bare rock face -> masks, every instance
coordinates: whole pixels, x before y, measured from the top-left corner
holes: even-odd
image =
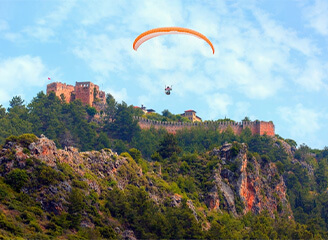
[[[137,238],[135,236],[134,232],[131,230],[125,230],[122,234],[123,239],[130,240],[137,240]]]
[[[244,144],[238,144],[239,151],[236,157],[232,144],[225,144],[219,149],[214,149],[211,154],[219,157],[221,162],[213,173],[214,186],[208,194],[206,204],[211,209],[218,209],[217,202],[235,216],[252,212],[257,214],[265,210],[267,210],[273,218],[275,212],[286,214],[292,217],[292,211],[286,196],[287,189],[282,176],[279,176],[278,171],[274,163],[269,163],[264,161],[260,163],[253,157],[247,160],[247,146]],[[224,202],[220,202],[219,194],[223,195]]]
[[[209,209],[211,209],[220,211],[220,201],[217,189],[217,187],[214,187],[209,193],[208,191],[206,198],[205,197],[205,202]]]
[[[235,216],[237,216],[237,214],[235,206],[235,198],[234,193],[229,184],[228,184],[224,181],[220,175],[220,169],[219,169],[214,173],[214,177],[215,187],[223,194],[225,201],[227,205],[227,210],[233,214]]]
[[[33,157],[40,159],[40,160],[45,162],[48,165],[52,167],[56,165],[56,161],[57,149],[55,143],[47,138],[43,135],[41,135],[37,142],[29,144],[29,150],[30,150]]]

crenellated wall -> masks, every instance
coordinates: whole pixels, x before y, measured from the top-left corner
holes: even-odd
[[[241,134],[242,130],[246,128],[250,129],[253,135],[256,134],[262,135],[275,136],[275,128],[272,122],[259,121],[249,122],[246,121],[237,123],[224,121],[220,122],[212,122],[208,121],[204,122],[166,122],[150,120],[144,118],[138,117],[134,117],[139,121],[139,126],[143,129],[148,129],[152,126],[157,129],[161,128],[165,128],[169,133],[176,133],[176,131],[186,128],[189,128],[197,126],[203,126],[215,129],[221,131],[226,130],[229,126],[233,131],[237,135]],[[59,82],[55,82],[47,85],[47,94],[49,94],[52,90],[60,99],[60,95],[63,94],[66,102],[70,102],[76,99],[80,99],[83,103],[95,107],[98,111],[103,110],[106,100],[105,92],[99,90],[99,86],[96,85],[91,82],[76,82],[76,86],[68,85]]]
[[[47,87],[47,94],[51,93],[49,92],[54,92],[57,97],[61,98],[61,94],[63,94],[67,103],[73,101],[74,99],[74,95],[71,94],[74,92],[74,86],[65,84],[58,82],[53,82],[55,83],[48,84]]]
[[[176,133],[176,131],[181,130],[185,128],[189,128],[198,126],[211,127],[220,131],[221,132],[225,130],[229,127],[233,130],[234,133],[238,135],[241,134],[242,130],[248,128],[250,129],[253,135],[257,134],[262,135],[275,136],[275,128],[273,122],[258,121],[250,122],[243,121],[245,122],[229,122],[225,121],[219,122],[193,122],[195,123],[187,122],[173,122],[155,121],[140,117],[135,117],[136,120],[138,120],[140,128],[145,129],[149,129],[152,125],[156,129],[164,128],[170,133]]]
[[[69,103],[77,99],[81,100],[82,103],[88,105],[95,107],[97,110],[101,110],[106,102],[106,95],[104,91],[99,91],[99,86],[94,84],[91,82],[76,82],[76,86],[68,85],[58,82],[53,82],[55,83],[48,84],[47,87],[47,94],[48,94],[53,91],[60,99],[60,94],[64,94],[65,98],[65,101]]]

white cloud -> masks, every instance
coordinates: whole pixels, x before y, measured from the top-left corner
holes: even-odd
[[[190,74],[187,74],[180,73],[172,78],[177,80],[175,81],[179,81],[175,86],[177,87],[176,92],[180,93],[180,95],[184,96],[189,94],[191,93],[195,95],[199,95],[202,96],[214,91],[217,88],[215,84],[211,79],[207,77],[201,72],[197,72]]]
[[[57,28],[62,25],[63,22],[67,19],[69,14],[74,6],[75,6],[76,0],[61,0],[57,5],[56,3],[56,8],[49,13],[48,15],[42,16],[42,18],[37,19],[35,25],[25,27],[22,31],[22,32],[43,42],[50,40],[56,35],[56,28]]]
[[[127,4],[126,1],[115,1],[103,0],[91,1],[87,0],[82,3],[80,7],[82,17],[81,18],[81,23],[86,26],[90,26],[91,25],[96,24],[110,17],[117,16],[122,16],[126,14],[124,14],[125,6],[133,4],[133,2],[130,2],[130,4]]]
[[[107,88],[104,90],[106,93],[110,93],[113,96],[116,101],[116,102],[121,103],[123,101],[128,104],[130,103],[126,102],[129,100],[128,93],[127,95],[127,90],[125,88],[121,88],[123,89],[117,91],[111,88]]]
[[[18,94],[23,96],[28,95],[28,91],[36,87],[41,88],[39,87],[44,86],[47,80],[47,75],[48,71],[46,67],[42,62],[41,57],[32,57],[28,55],[20,56],[15,58],[11,58],[0,61],[0,83],[2,86],[6,86],[6,94],[1,94],[1,101],[9,101],[11,97]]]
[[[325,83],[325,79],[327,82],[328,76],[328,64],[327,64],[323,66],[322,63],[317,60],[313,59],[307,61],[305,68],[301,70],[299,77],[294,81],[298,84],[302,86],[305,90],[312,91],[318,91],[323,90],[321,89],[327,90],[327,83]]]
[[[93,71],[94,71],[107,77],[110,71],[115,71],[124,70],[126,65],[128,65],[128,59],[125,58],[127,53],[131,51],[131,43],[130,39],[122,38],[118,38],[110,39],[107,35],[101,34],[87,37],[87,39],[81,38],[79,43],[80,45],[73,49],[73,53],[77,56],[85,61]]]
[[[11,97],[5,89],[0,89],[0,100],[1,104],[0,105],[6,102],[9,102],[9,100]]]
[[[4,38],[10,41],[15,42],[21,39],[21,34],[19,33],[8,32],[4,33]]]
[[[280,43],[282,47],[286,47],[286,52],[292,49],[297,51],[307,56],[312,55],[318,52],[317,47],[312,43],[310,39],[298,37],[296,32],[291,29],[286,29],[282,26],[277,23],[276,21],[269,17],[269,15],[258,9],[254,9],[253,12],[254,15],[257,19],[263,30],[264,36],[261,37],[269,38],[279,45]]]
[[[282,118],[288,125],[289,132],[292,138],[306,142],[315,140],[319,130],[322,128],[320,123],[322,119],[322,114],[312,109],[304,107],[302,104],[298,104],[294,107],[282,107],[278,108],[278,112]]]
[[[133,57],[141,67],[146,71],[149,69],[158,70],[180,70],[189,72],[195,70],[195,67],[199,68],[205,63],[201,63],[200,67],[197,60],[201,58],[200,54],[206,57],[211,57],[212,52],[210,47],[203,41],[192,36],[180,35],[169,35],[152,39],[142,44],[136,53],[134,51]]]
[[[148,95],[157,95],[161,93],[162,89],[164,89],[164,85],[159,81],[148,76],[144,75],[137,77],[137,79],[138,85],[148,93]]]
[[[133,31],[140,33],[149,29],[157,27],[178,26],[185,23],[184,14],[188,14],[184,10],[181,4],[181,1],[174,1],[158,0],[154,1],[145,0],[141,1],[136,1],[130,6],[133,10],[127,18],[128,28]]]
[[[304,11],[305,18],[309,21],[309,26],[315,29],[319,34],[324,35],[328,35],[328,13],[327,15],[328,9],[328,2],[325,0],[315,0],[314,4],[311,6],[306,7]]]
[[[47,15],[37,21],[37,24],[41,26],[48,26],[55,27],[59,26],[68,18],[70,13],[74,7],[77,1],[75,0],[62,0],[59,2],[60,3],[56,5],[57,7]]]
[[[48,40],[55,35],[55,33],[51,28],[39,26],[35,26],[31,27],[27,27],[22,31],[33,37],[40,40],[40,41],[44,42]]]
[[[205,97],[210,110],[209,117],[210,119],[225,118],[222,116],[228,116],[228,107],[233,104],[233,101],[229,95],[217,93],[213,95]]]
[[[247,102],[238,102],[234,104],[234,113],[232,119],[239,121],[240,121],[246,117],[250,118],[251,120],[255,120],[254,116],[251,116],[249,115],[250,113],[251,104]]]

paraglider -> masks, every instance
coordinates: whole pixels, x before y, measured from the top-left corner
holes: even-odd
[[[133,44],[133,48],[135,51],[145,42],[155,37],[163,35],[174,34],[183,34],[190,35],[196,37],[197,37],[203,40],[211,47],[213,53],[214,55],[215,50],[213,45],[209,39],[207,37],[200,33],[194,30],[186,28],[178,27],[162,27],[160,28],[155,28],[142,33],[135,39]],[[169,96],[172,90],[172,85],[171,87],[167,86],[165,86],[165,94]]]
[[[166,85],[165,90],[166,95],[170,95],[170,91],[172,90],[172,85],[171,87],[167,86]]]
[[[214,51],[215,53],[214,47],[210,40],[207,37],[200,33],[194,30],[186,28],[178,27],[163,27],[161,28],[157,28],[146,31],[139,35],[135,40],[133,44],[133,48],[136,52],[139,47],[142,44],[148,40],[155,37],[163,35],[172,34],[182,34],[191,35],[199,38],[207,42],[211,48],[214,55]]]

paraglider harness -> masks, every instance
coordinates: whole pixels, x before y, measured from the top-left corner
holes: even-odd
[[[167,86],[165,89],[165,91],[166,95],[170,95],[170,91],[172,90],[172,85],[171,87]]]

